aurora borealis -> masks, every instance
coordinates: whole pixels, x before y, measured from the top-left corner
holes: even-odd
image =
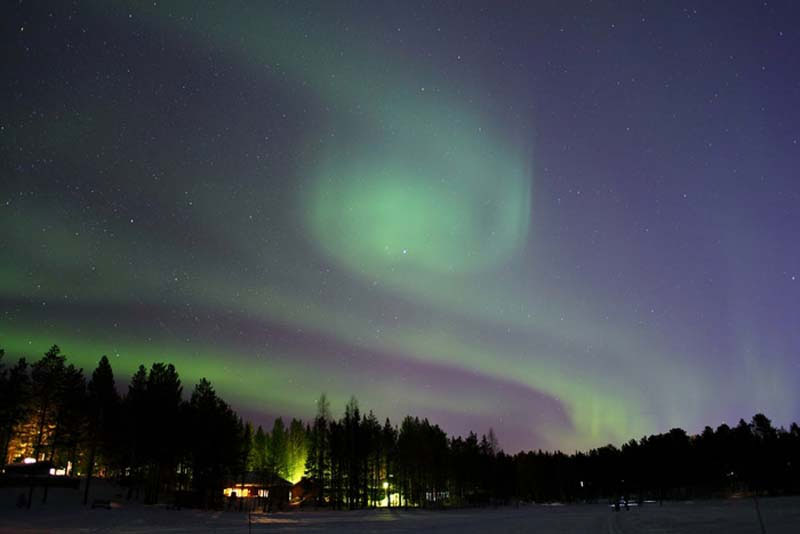
[[[106,353],[123,384],[139,363],[174,362],[187,388],[204,375],[232,405],[258,424],[277,416],[309,418],[323,390],[338,412],[351,394],[380,417],[426,416],[454,435],[494,428],[504,449],[595,447],[681,426],[690,431],[764,411],[779,425],[800,417],[800,246],[800,73],[790,58],[800,45],[797,6],[790,3],[658,5],[377,2],[349,3],[160,3],[66,2],[3,5],[0,22],[6,59],[0,66],[0,344],[10,356],[36,358],[55,342],[71,360],[89,369]]]

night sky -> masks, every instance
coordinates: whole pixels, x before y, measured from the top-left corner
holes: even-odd
[[[274,416],[311,418],[320,392],[327,392],[337,415],[351,394],[380,417],[425,416],[453,434],[494,429],[504,449],[592,447],[681,426],[691,432],[763,411],[779,425],[800,418],[800,2],[450,2],[250,2],[67,2],[3,2],[0,25],[0,345],[13,357],[38,358],[53,342],[88,372],[107,353],[122,385],[139,363],[174,362],[188,391],[202,375],[244,416],[268,426]]]

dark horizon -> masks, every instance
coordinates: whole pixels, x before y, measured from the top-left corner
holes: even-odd
[[[455,507],[557,502],[592,503],[607,499],[642,506],[645,501],[770,495],[792,495],[800,492],[800,425],[776,429],[768,417],[759,413],[733,427],[723,424],[691,436],[678,427],[665,433],[573,453],[530,451],[505,454],[492,429],[484,435],[450,436],[428,419],[407,415],[399,421],[382,420],[351,396],[341,417],[336,417],[324,393],[317,400],[315,418],[310,422],[277,418],[272,428],[255,427],[231,409],[205,377],[192,387],[181,380],[180,371],[167,362],[139,368],[123,395],[118,392],[112,365],[104,355],[90,374],[78,369],[53,345],[41,359],[8,361],[0,348],[0,441],[2,460],[0,487],[28,486],[28,493],[17,496],[17,507],[30,509],[39,486],[42,506],[48,503],[49,488],[78,488],[83,480],[83,505],[98,504],[90,485],[95,477],[127,490],[123,502],[262,512],[328,507],[335,510],[386,507]]]

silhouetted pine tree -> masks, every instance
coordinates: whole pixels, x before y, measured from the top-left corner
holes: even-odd
[[[187,410],[189,421],[189,453],[193,488],[199,495],[203,506],[212,507],[220,504],[222,500],[222,491],[226,480],[240,474],[241,470],[242,445],[246,436],[242,436],[239,418],[222,399],[218,397],[210,383],[204,378],[194,387]]]
[[[148,374],[144,399],[145,415],[146,413],[143,442],[145,457],[148,463],[146,495],[146,502],[157,503],[162,490],[171,488],[176,474],[176,467],[184,445],[183,425],[181,420],[182,386],[177,372],[172,364],[154,363]]]
[[[303,474],[308,453],[308,438],[304,424],[299,419],[293,418],[289,426],[287,441],[287,480],[294,482],[299,481]]]
[[[148,408],[147,403],[147,369],[141,364],[131,379],[127,393],[123,401],[123,416],[127,423],[123,428],[123,438],[127,444],[123,462],[127,466],[128,499],[134,498],[138,500],[140,488],[143,484],[147,459]]]
[[[93,474],[98,457],[107,468],[111,465],[115,447],[122,445],[114,438],[118,429],[116,424],[119,413],[120,398],[115,386],[113,371],[107,357],[103,355],[87,386],[87,437],[88,456],[86,464],[86,479],[83,503],[87,504]]]
[[[329,403],[324,392],[317,401],[317,411],[309,438],[309,451],[306,463],[306,475],[318,486],[317,501],[318,506],[324,504],[331,485],[331,475],[330,410]]]
[[[57,397],[65,370],[65,357],[60,354],[60,349],[57,345],[53,345],[41,360],[34,363],[31,371],[32,405],[37,421],[37,427],[33,455],[37,459],[43,459],[47,447],[48,427],[55,424],[57,405]]]
[[[25,358],[20,358],[14,366],[7,369],[3,364],[4,350],[0,349],[0,453],[3,466],[7,460],[9,444],[16,427],[25,420],[30,395],[30,380],[28,374],[28,366]]]
[[[283,478],[289,478],[289,436],[283,421],[279,416],[274,422],[272,430],[267,440],[268,446],[267,465],[270,472]]]

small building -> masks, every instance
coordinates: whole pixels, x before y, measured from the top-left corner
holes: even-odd
[[[9,464],[4,467],[5,475],[12,477],[28,477],[47,478],[51,473],[54,468],[52,463],[48,461],[40,461],[38,462],[32,459],[28,459],[29,461]]]
[[[63,470],[54,468],[52,463],[48,461],[32,461],[10,464],[6,465],[0,475],[0,487],[61,487],[78,489],[80,481],[77,477],[69,476],[65,476]]]
[[[302,506],[308,504],[315,503],[319,493],[319,485],[315,482],[307,477],[303,477],[296,483],[292,486],[290,495],[291,503],[294,505]]]
[[[288,508],[292,486],[290,482],[275,474],[264,474],[250,471],[246,473],[243,479],[228,481],[223,490],[223,495],[228,501],[228,507],[236,506],[243,510],[254,510],[260,508],[266,511],[281,510]]]

